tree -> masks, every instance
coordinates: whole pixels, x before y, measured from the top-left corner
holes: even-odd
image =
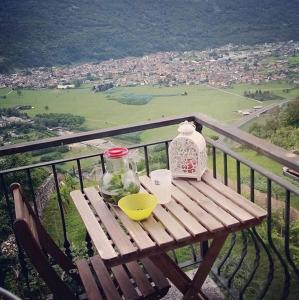
[[[74,79],[72,83],[74,84],[75,88],[79,88],[81,86],[82,82],[81,80],[77,79],[75,79],[75,81]]]
[[[289,126],[293,126],[297,128],[299,127],[299,100],[298,98],[294,101],[289,103],[282,115],[282,121],[284,125]]]
[[[244,67],[245,72],[246,71],[249,71],[250,69],[249,65],[246,63]]]
[[[271,136],[271,142],[283,148],[288,149],[298,149],[299,147],[299,128],[290,127],[290,126],[288,127],[282,127],[276,130]]]
[[[45,110],[49,110],[49,106],[47,104],[44,108]]]
[[[35,123],[36,124],[47,127],[62,127],[70,129],[78,128],[85,122],[85,118],[84,117],[70,114],[48,113],[45,113],[41,114],[37,114],[34,119]]]
[[[271,112],[271,117],[266,120],[265,124],[261,124],[255,123],[250,127],[249,132],[261,138],[265,138],[270,140],[274,144],[286,149],[294,150],[299,148],[299,99],[290,103],[287,108],[280,112],[278,108]]]
[[[76,181],[71,175],[67,174],[66,173],[64,180],[65,184],[67,185],[70,190],[70,191],[75,189],[77,183]]]

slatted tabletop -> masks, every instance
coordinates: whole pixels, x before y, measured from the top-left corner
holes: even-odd
[[[237,193],[217,180],[207,171],[202,178],[202,181],[179,179],[173,180],[171,189],[172,201],[165,205],[157,205],[152,215],[146,220],[139,222],[132,221],[117,207],[105,203],[97,190],[93,187],[85,188],[83,193],[79,190],[71,192],[71,196],[98,253],[107,264],[113,265],[155,254],[196,242],[218,237],[224,234],[257,225],[266,217],[266,211]],[[158,195],[148,176],[144,176],[139,178],[142,186],[141,191]]]

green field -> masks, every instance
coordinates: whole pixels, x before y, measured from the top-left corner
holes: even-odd
[[[288,99],[292,99],[296,98],[299,94],[299,90],[298,88],[294,88],[294,86],[283,81],[279,81],[273,82],[274,81],[271,82],[257,85],[255,84],[239,84],[234,86],[232,90],[236,93],[240,95],[243,95],[244,91],[250,91],[261,90],[263,91],[268,90],[273,93],[284,98]],[[274,101],[263,101],[264,105],[266,105]],[[286,92],[282,91],[286,89],[292,89],[288,92],[290,93],[284,93]]]
[[[244,90],[251,90],[260,89],[271,90],[276,94],[280,95],[286,98],[293,98],[298,95],[298,90],[293,90],[286,94],[281,90],[292,87],[286,83],[274,82],[262,85],[236,85],[231,88],[225,89],[217,89],[205,86],[186,86],[168,87],[146,86],[117,88],[109,92],[92,93],[89,86],[85,85],[78,89],[68,90],[45,89],[41,90],[22,90],[21,97],[14,91],[9,93],[9,89],[0,89],[0,96],[7,94],[6,99],[0,99],[0,107],[12,107],[18,105],[31,105],[35,108],[26,112],[30,115],[33,116],[39,113],[70,113],[84,116],[86,119],[84,126],[87,130],[104,128],[144,121],[152,120],[163,117],[180,115],[188,113],[200,112],[221,121],[228,123],[235,121],[241,117],[237,110],[245,110],[258,104],[257,100],[253,100],[243,97]],[[123,104],[110,98],[116,99],[120,98],[124,95],[135,97],[151,96],[151,100],[146,105],[133,105]],[[142,140],[149,140],[155,137],[159,137],[163,138],[170,135],[170,131],[173,135],[175,130],[162,130],[154,132],[152,131],[142,133]],[[273,101],[267,101],[262,104],[265,105],[269,104]],[[181,96],[186,91],[188,96]],[[45,106],[49,106],[47,111]]]
[[[295,55],[297,56],[292,56],[288,58],[288,63],[291,65],[295,66],[299,64],[299,55]]]

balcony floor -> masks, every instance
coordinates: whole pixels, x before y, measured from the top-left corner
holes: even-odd
[[[206,280],[203,286],[203,290],[204,294],[209,298],[207,299],[220,300],[224,300],[225,296],[224,295],[220,289],[210,276],[206,279]],[[177,300],[182,299],[183,295],[182,294],[176,287],[171,284],[171,287],[169,291],[166,296],[161,299],[165,300]],[[189,271],[185,273],[192,279],[194,275],[197,269],[196,269]]]

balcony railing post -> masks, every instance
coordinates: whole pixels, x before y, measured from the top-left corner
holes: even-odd
[[[81,168],[80,159],[77,159],[77,166],[79,179],[80,187],[81,192],[84,193],[84,186],[83,181]]]
[[[87,249],[87,253],[89,257],[93,256],[94,252],[92,246],[91,238],[90,237],[87,231],[86,230],[85,240]],[[81,192],[84,193],[84,187],[82,173],[80,159],[78,159],[76,160],[77,164],[78,174],[79,178],[80,188]]]
[[[103,174],[104,172],[105,174],[106,169],[105,164],[104,155],[102,154],[100,154],[100,160]]]
[[[72,259],[71,251],[70,248],[70,244],[67,237],[66,225],[65,220],[63,207],[62,200],[60,192],[59,184],[57,174],[56,167],[54,163],[52,166],[52,170],[54,178],[55,185],[57,197],[60,213],[62,224],[62,226],[64,241],[65,252],[67,256],[71,259]]]
[[[287,259],[289,263],[292,267],[295,273],[299,280],[299,271],[298,267],[295,264],[291,255],[290,250],[289,244],[290,240],[290,192],[291,191],[287,190],[285,192],[285,214],[284,219],[285,224],[284,233],[285,234],[284,239],[284,247]]]
[[[145,163],[146,173],[148,177],[150,173],[149,167],[149,163],[148,150],[147,146],[144,146],[144,153],[145,159]]]
[[[288,267],[283,257],[282,257],[273,241],[272,236],[272,181],[269,179],[267,179],[267,214],[268,212],[267,221],[267,232],[268,240],[269,244],[280,262],[284,272],[284,284],[282,293],[281,297],[282,299],[286,299],[287,298],[289,294],[290,284],[290,274],[288,270]]]
[[[253,202],[255,202],[255,173],[253,169],[251,167],[250,170],[250,200]]]
[[[169,157],[169,151],[168,153],[169,146],[169,142],[167,141],[165,142],[166,156],[166,166],[168,170],[170,168]]]
[[[224,171],[224,184],[227,185],[228,185],[228,177],[227,162],[227,155],[224,151],[223,153],[223,157]]]
[[[285,202],[285,211],[284,220],[285,224],[284,233],[285,237],[284,240],[285,246],[285,250],[287,258],[291,257],[290,256],[289,249],[289,243],[290,225],[290,193],[287,189],[286,191]]]
[[[13,228],[14,219],[11,207],[8,193],[7,188],[7,184],[6,186],[4,175],[2,174],[0,174],[1,189],[3,193],[6,203],[7,210],[11,225]]]
[[[212,146],[212,151],[213,167],[213,177],[215,178],[217,177],[217,173],[216,160],[216,147],[214,146]]]
[[[34,206],[34,210],[37,216],[39,217],[39,213],[36,201],[36,199],[33,186],[31,174],[30,169],[27,169],[27,174],[29,186],[31,194],[31,196]]]
[[[271,241],[272,239],[272,183],[270,179],[267,179],[267,227],[268,237]]]
[[[236,160],[236,168],[237,184],[237,193],[241,194],[241,180],[240,165],[240,161],[238,160]]]

